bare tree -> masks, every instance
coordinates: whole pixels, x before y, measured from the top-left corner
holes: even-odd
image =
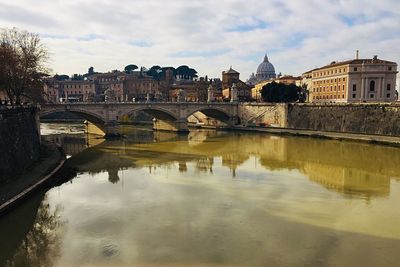
[[[45,66],[46,61],[48,58],[48,53],[47,49],[41,42],[39,35],[25,31],[20,31],[15,28],[11,29],[0,29],[0,90],[4,91],[12,104],[20,104],[22,101],[39,102],[43,99],[43,89],[44,79],[49,71]]]

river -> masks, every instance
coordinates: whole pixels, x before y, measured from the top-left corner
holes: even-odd
[[[71,172],[65,183],[37,195],[10,213],[0,219],[0,266],[215,266],[398,266],[400,261],[400,148],[361,143],[294,137],[284,137],[255,133],[242,133],[193,130],[187,137],[130,126],[124,126],[125,139],[108,141],[83,134],[84,128],[79,125],[61,124],[42,124],[42,133],[62,146],[68,155],[67,165]]]

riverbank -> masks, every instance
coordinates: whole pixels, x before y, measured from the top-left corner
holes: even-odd
[[[38,161],[31,166],[22,174],[7,179],[0,184],[0,215],[19,203],[34,192],[42,188],[47,181],[62,167],[65,161],[65,155],[56,145],[48,142],[42,142],[40,157]]]
[[[236,126],[231,128],[231,130],[249,132],[261,132],[280,135],[287,135],[308,137],[319,138],[331,139],[336,140],[341,140],[363,142],[374,144],[386,145],[400,147],[400,137],[396,136],[381,135],[365,134],[356,133],[334,132],[322,131],[308,130],[296,129],[268,127],[252,127]]]

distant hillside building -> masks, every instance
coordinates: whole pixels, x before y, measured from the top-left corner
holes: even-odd
[[[179,98],[179,94],[183,92],[184,100],[188,102],[205,102],[207,99],[207,89],[210,83],[209,78],[202,77],[197,80],[187,81],[189,80],[183,81],[177,81],[173,84],[169,86],[169,97],[167,101],[178,102]]]
[[[56,103],[64,101],[68,98],[70,100],[74,102],[78,102],[85,101],[83,102],[93,101],[96,93],[96,89],[94,81],[80,80],[71,80],[59,81],[53,78],[51,78],[46,80],[44,87],[45,99],[49,102]]]
[[[148,99],[153,100],[165,100],[168,94],[163,94],[160,90],[159,82],[151,77],[139,71],[133,72],[128,74],[124,72],[116,71],[106,73],[97,73],[90,75],[89,74],[85,80],[58,80],[54,78],[47,79],[44,88],[47,101],[55,103],[68,100],[68,101],[79,102],[105,101],[106,91],[108,95],[112,95],[112,101],[120,102],[127,101],[145,101]]]
[[[397,100],[397,95],[395,90],[396,84],[397,64],[394,62],[378,59],[377,55],[370,59],[358,59],[358,51],[356,57],[352,60],[337,62],[335,61],[328,65],[307,72],[303,74],[303,82],[309,85],[309,102],[316,102],[392,102]]]

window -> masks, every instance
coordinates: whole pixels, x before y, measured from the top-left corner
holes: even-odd
[[[387,84],[387,89],[388,91],[391,90],[391,84]]]
[[[342,98],[345,98],[344,94],[343,96],[342,94]]]
[[[375,81],[373,80],[371,81],[370,82],[370,91],[375,91]]]
[[[390,98],[390,94],[387,94],[387,98]]]
[[[354,67],[354,71],[357,71],[357,67]]]
[[[374,94],[370,94],[370,98],[374,98]]]
[[[392,67],[388,67],[388,70],[391,71],[392,69]]]
[[[356,98],[356,94],[354,94],[353,93],[352,98]]]
[[[353,91],[356,91],[356,84],[353,84]]]

